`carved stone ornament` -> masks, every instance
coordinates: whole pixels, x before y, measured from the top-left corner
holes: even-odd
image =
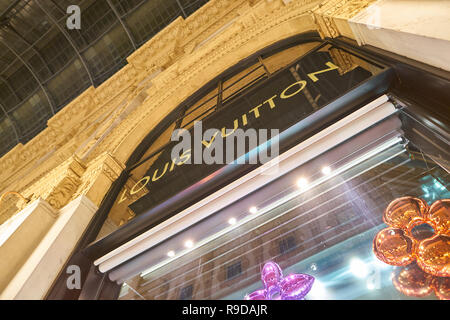
[[[179,17],[127,58],[128,64],[97,88],[90,87],[49,120],[47,128],[25,145],[18,145],[0,159],[0,192],[14,190],[33,200],[39,197],[46,199],[54,208],[60,208],[81,194],[88,195],[94,203],[99,204],[113,182],[124,168],[123,164],[143,138],[160,120],[150,123],[144,119],[154,119],[156,115],[162,117],[209,81],[250,54],[282,39],[303,32],[318,29],[326,36],[336,36],[340,33],[334,25],[334,17],[347,20],[374,1],[327,0],[212,0],[186,19]],[[341,54],[340,60],[344,66],[351,68],[350,61]],[[8,216],[20,209],[13,204],[9,204]],[[0,222],[3,214],[0,210]]]

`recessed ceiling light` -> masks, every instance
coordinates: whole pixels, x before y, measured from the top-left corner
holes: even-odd
[[[234,225],[237,221],[236,218],[233,217],[229,219],[228,222],[230,225]]]
[[[257,207],[253,206],[249,208],[249,212],[252,214],[258,213],[256,212],[258,211]]]
[[[184,247],[191,248],[192,248],[194,244],[192,240],[187,240],[184,245],[186,246]]]
[[[326,166],[321,169],[323,170],[321,170],[324,175],[327,175],[331,173],[331,168],[328,166]]]
[[[170,257],[174,257],[175,256],[175,252],[172,250],[170,251],[166,254]]]
[[[308,184],[308,180],[305,178],[299,178],[297,181],[297,186],[301,189],[302,189],[306,188]]]

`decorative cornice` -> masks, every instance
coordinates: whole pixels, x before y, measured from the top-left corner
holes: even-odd
[[[347,52],[340,49],[335,48],[331,48],[329,51],[332,58],[332,61],[339,67],[338,71],[341,75],[345,74],[353,69],[358,66],[352,59],[352,56],[348,53]]]
[[[378,0],[328,0],[321,3],[315,8],[312,11],[314,20],[317,26],[317,28],[322,38],[328,37],[333,38],[343,35],[339,27],[336,23],[337,20],[348,20],[373,3]]]
[[[108,103],[118,95],[128,88],[136,83],[137,77],[137,70],[131,65],[126,65],[112,76],[95,90],[95,98],[98,108]]]
[[[79,121],[84,119],[88,114],[95,106],[95,89],[92,87],[90,87],[86,90],[53,117],[49,119],[47,123],[48,127],[54,129],[56,133],[62,133],[65,131],[64,128]]]
[[[137,69],[142,70],[150,70],[158,68],[165,69],[175,56],[179,37],[179,33],[184,21],[183,17],[178,17],[178,18],[143,45],[140,49],[136,51],[127,58],[127,61]]]
[[[50,186],[52,186],[50,190],[48,190],[48,194],[44,193],[43,195],[45,200],[54,208],[59,209],[65,206],[70,200],[73,194],[77,189],[81,182],[80,179],[86,169],[86,167],[82,164],[80,160],[73,156],[62,166],[59,167],[54,174],[53,180]]]
[[[101,199],[92,199],[96,197],[91,197],[91,200],[97,205],[102,201],[102,192],[106,192],[111,184],[116,180],[125,168],[125,165],[116,160],[109,152],[105,152],[92,161],[87,165],[87,169],[81,177],[78,189],[71,196],[72,200],[77,198],[81,195],[85,195],[92,191],[97,194],[101,195]],[[103,187],[106,190],[102,190]]]
[[[212,1],[208,3],[200,10],[196,12],[185,20],[185,23],[180,34],[180,45],[183,46],[190,44],[197,44],[204,39],[199,39],[206,34],[211,33],[218,29],[222,25],[224,24],[222,19],[232,13],[238,14],[241,7],[250,8],[250,1],[246,0],[226,0],[224,1]],[[222,23],[214,27],[220,20]]]
[[[19,172],[28,167],[53,150],[59,149],[68,144],[73,145],[69,149],[74,150],[82,141],[71,142],[80,138],[80,134],[108,109],[113,109],[112,101],[126,90],[131,91],[136,90],[136,85],[148,75],[158,70],[167,68],[178,58],[184,54],[183,46],[190,44],[191,40],[209,31],[209,27],[216,19],[215,13],[222,17],[246,0],[213,0],[185,20],[180,17],[151,39],[128,58],[129,63],[104,83],[97,88],[90,87],[48,121],[48,127],[37,136],[25,145],[19,144],[0,159],[0,191],[12,184]],[[72,154],[68,151],[66,158]],[[45,170],[39,176],[49,171]],[[54,167],[59,164],[54,162]]]

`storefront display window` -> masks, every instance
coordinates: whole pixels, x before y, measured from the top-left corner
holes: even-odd
[[[93,254],[93,266],[113,283],[121,286],[120,299],[158,300],[163,299],[199,300],[220,299],[447,299],[450,278],[444,278],[450,242],[445,227],[434,225],[434,231],[425,223],[404,235],[402,229],[382,231],[392,225],[382,217],[387,207],[399,198],[412,197],[429,207],[440,200],[450,199],[448,155],[448,142],[424,123],[413,107],[388,90],[394,81],[394,68],[377,60],[329,42],[313,41],[256,54],[217,78],[181,105],[140,154],[137,161],[126,168],[128,180],[123,184],[97,240],[86,249]],[[266,163],[238,163],[237,159],[250,159],[258,149],[272,147],[273,140],[253,146],[248,142],[240,155],[234,148],[232,162],[201,163],[192,149],[174,156],[172,150],[178,145],[173,133],[186,128],[192,147],[200,140],[201,154],[217,139],[224,139],[248,128],[277,130],[278,154]],[[440,239],[428,246],[426,269],[420,259],[414,259],[423,237],[433,236],[436,231]],[[198,122],[202,125],[200,132],[215,130],[214,137],[196,136]],[[433,244],[440,249],[428,250]],[[443,217],[449,216],[444,207]]]
[[[410,128],[402,127],[400,120],[404,116],[401,112],[312,160],[265,187],[164,241],[109,273],[111,278],[123,284],[120,299],[240,299],[263,286],[260,279],[262,266],[269,260],[279,264],[285,275],[292,273],[308,274],[316,279],[306,299],[410,299],[415,298],[436,299],[432,280],[413,264],[406,267],[393,267],[378,260],[372,251],[372,243],[377,233],[386,226],[382,219],[384,210],[392,200],[406,195],[421,198],[430,205],[437,199],[449,199],[449,174],[411,141],[404,138]],[[447,282],[444,277],[433,281]]]

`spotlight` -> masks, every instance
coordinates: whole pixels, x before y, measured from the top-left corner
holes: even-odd
[[[308,184],[308,180],[304,178],[301,178],[297,180],[297,186],[301,189],[302,189],[306,188]]]
[[[258,213],[256,212],[258,211],[257,207],[253,206],[249,208],[249,212],[252,214]]]
[[[175,252],[172,250],[170,251],[166,254],[170,257],[174,257],[175,256]]]
[[[194,244],[192,240],[187,240],[184,245],[185,245],[186,248],[192,248]]]
[[[325,175],[327,175],[331,173],[331,168],[327,166],[326,166],[322,168],[322,173]]]
[[[229,219],[228,222],[230,225],[234,225],[237,221],[236,218],[233,217]]]

